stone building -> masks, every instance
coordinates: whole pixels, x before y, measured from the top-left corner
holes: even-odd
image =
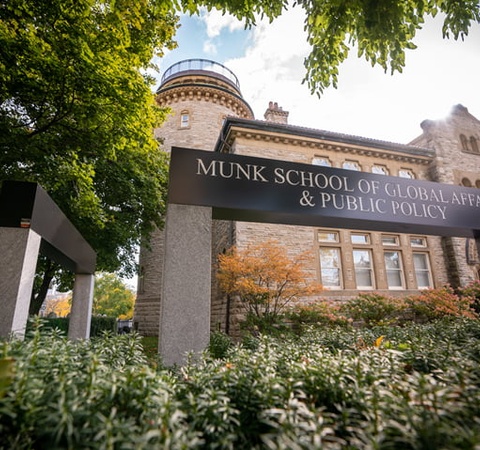
[[[166,123],[155,132],[167,152],[175,146],[327,166],[480,188],[480,122],[461,105],[454,107],[449,117],[439,121],[426,121],[422,123],[423,134],[407,145],[289,125],[287,112],[275,102],[269,103],[262,120],[256,120],[247,102],[243,99],[236,76],[224,66],[208,60],[187,60],[174,65],[165,72],[158,93],[158,104],[171,107],[172,113]],[[467,239],[354,230],[244,222],[214,221],[212,259],[235,243],[240,249],[250,243],[273,239],[283,243],[291,255],[312,249],[316,259],[309,272],[310,280],[322,283],[325,288],[321,298],[345,300],[365,291],[401,296],[449,283],[455,287],[479,278],[480,265],[474,242]],[[140,272],[134,321],[140,333],[147,335],[158,335],[163,254],[163,234],[159,230],[153,237],[149,246],[142,249],[140,259]],[[211,328],[236,332],[241,316],[238,307],[220,293],[213,284]]]

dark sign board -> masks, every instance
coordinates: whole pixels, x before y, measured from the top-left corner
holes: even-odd
[[[480,237],[480,189],[470,188],[334,168],[288,162],[277,160],[180,148],[172,148],[170,172],[169,203],[213,207],[213,218],[246,221],[279,223],[297,225],[344,228],[446,236]]]
[[[41,236],[41,253],[75,273],[91,274],[95,272],[96,260],[96,253],[42,187],[36,183],[12,181],[3,181],[0,196],[0,227],[29,228]]]

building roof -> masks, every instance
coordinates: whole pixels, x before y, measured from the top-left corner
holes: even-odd
[[[347,134],[292,125],[232,117],[227,117],[221,130],[220,135],[214,150],[218,152],[222,152],[229,151],[225,149],[230,132],[234,128],[240,128],[253,131],[261,131],[269,133],[273,133],[327,141],[350,145],[363,146],[372,149],[385,150],[420,157],[432,157],[435,152],[431,149],[412,145],[402,144],[369,138],[350,135]]]

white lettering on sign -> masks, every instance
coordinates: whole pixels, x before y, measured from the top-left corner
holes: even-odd
[[[303,188],[297,200],[301,208],[316,208],[353,211],[360,213],[392,214],[398,217],[425,219],[447,220],[449,205],[480,208],[480,195],[475,192],[450,191],[441,185],[436,186],[433,184],[425,186],[394,181],[391,176],[384,179],[358,178],[358,173],[354,175],[344,175],[282,167],[226,161],[220,159],[204,162],[203,158],[197,158],[196,175],[218,178],[266,183]]]
[[[201,158],[197,158],[197,175],[206,175],[214,177],[219,177],[227,179],[232,178],[239,180],[243,179],[251,181],[269,182],[262,173],[266,167],[262,166],[248,164],[244,165],[236,162],[230,162],[215,160],[211,161],[207,168]]]

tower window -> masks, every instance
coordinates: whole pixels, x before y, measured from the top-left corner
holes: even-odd
[[[468,144],[468,142],[467,138],[464,134],[460,134],[460,139],[463,151],[469,151]]]
[[[470,139],[470,143],[472,152],[477,153],[479,153],[479,149],[477,141],[475,137],[473,136],[471,136]]]
[[[180,128],[188,128],[190,125],[190,116],[188,112],[189,111],[182,111],[182,112],[180,116]]]

